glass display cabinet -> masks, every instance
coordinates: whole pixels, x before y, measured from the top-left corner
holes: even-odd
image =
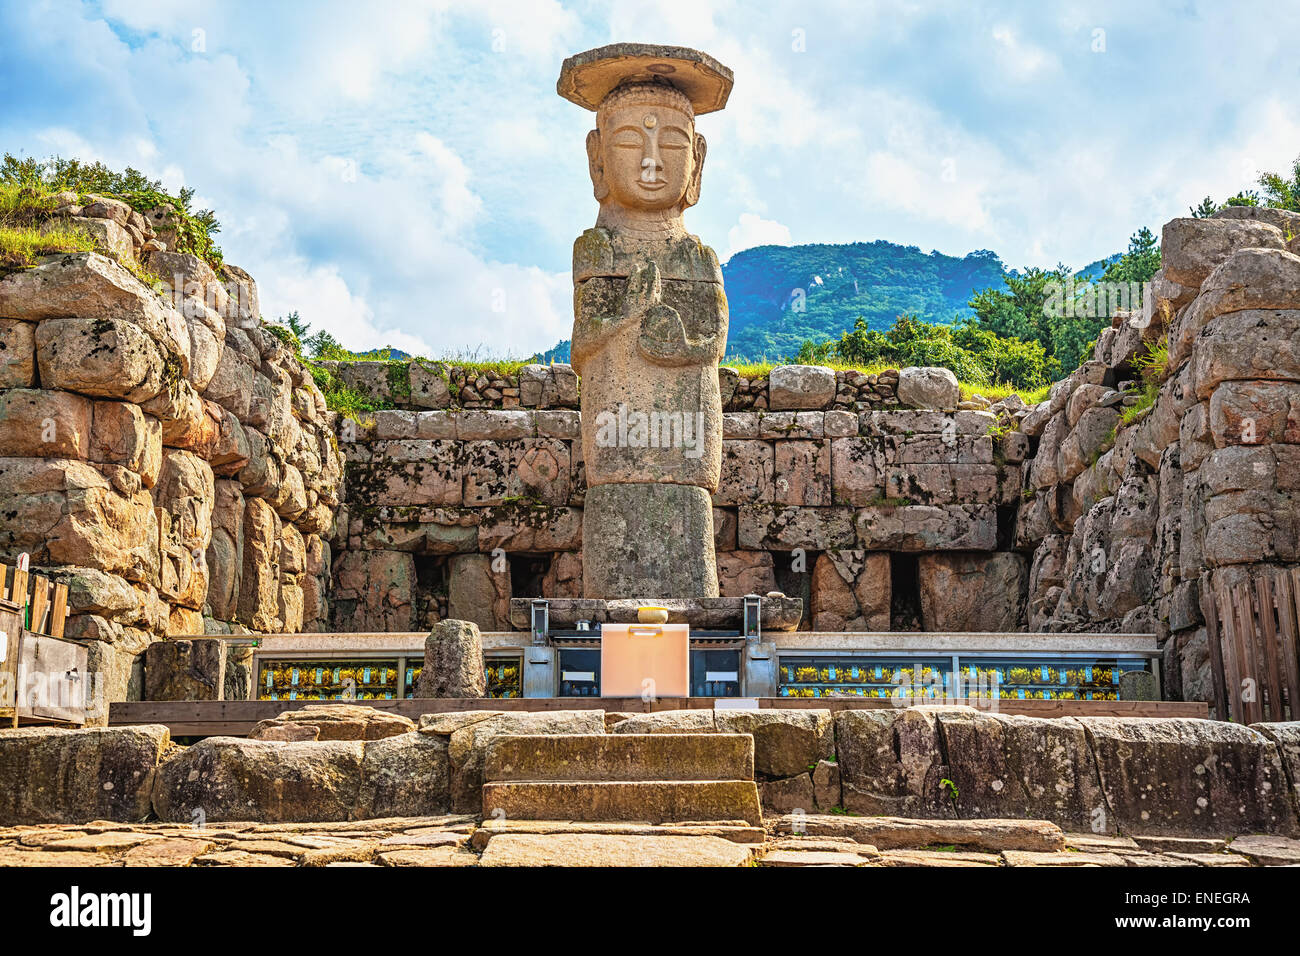
[[[781,697],[859,697],[922,699],[1118,700],[1121,674],[1148,669],[1148,661],[1141,657],[1081,655],[1022,655],[878,656],[828,655],[782,655],[778,666]]]
[[[416,658],[344,659],[259,660],[256,689],[258,700],[309,701],[353,701],[407,699],[414,697],[423,662]],[[490,656],[485,659],[486,696],[492,698],[517,698],[522,696],[522,662],[519,656]]]

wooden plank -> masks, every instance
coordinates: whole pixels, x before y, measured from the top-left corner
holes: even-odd
[[[23,623],[25,627],[27,620],[25,610],[27,606],[27,588],[28,572],[15,567],[12,580],[11,599],[19,605]]]
[[[32,575],[31,580],[32,598],[31,596],[28,630],[40,634],[46,633],[46,625],[45,620],[49,605],[49,580],[39,575]]]
[[[1263,645],[1267,676],[1268,720],[1277,722],[1284,721],[1283,687],[1277,643],[1275,615],[1275,604],[1271,576],[1260,573],[1255,580],[1254,605],[1258,623],[1260,638]]]
[[[1275,579],[1277,598],[1279,629],[1281,633],[1281,652],[1287,677],[1288,703],[1292,720],[1300,719],[1300,635],[1297,601],[1300,597],[1300,577],[1292,578],[1297,573],[1295,569],[1289,574],[1285,571],[1279,572]]]
[[[67,583],[59,582],[54,585],[54,595],[49,634],[54,637],[63,638],[66,617],[68,590]]]
[[[17,709],[19,652],[22,629],[20,612],[17,606],[6,600],[0,606],[0,726],[17,726],[18,713]]]
[[[165,724],[175,736],[246,735],[259,720],[274,717],[286,709],[297,709],[308,702],[268,701],[141,701],[110,704],[110,726],[157,723]],[[526,712],[597,709],[609,712],[645,712],[650,706],[638,698],[618,699],[525,698],[521,699],[429,699],[366,701],[361,703],[416,719],[422,714],[477,710]],[[998,713],[1042,717],[1084,716],[1159,717],[1208,717],[1208,705],[1204,702],[1134,701],[1003,701],[999,701]],[[759,698],[759,708],[852,710],[895,709],[894,702],[882,699],[821,698],[815,699]],[[715,702],[713,698],[676,699],[671,709],[712,708]],[[988,711],[990,700],[955,701]]]
[[[1237,642],[1237,628],[1233,611],[1231,597],[1226,586],[1220,583],[1215,586],[1215,600],[1219,610],[1219,619],[1222,626],[1225,685],[1228,706],[1227,719],[1240,723],[1243,722],[1241,695],[1241,680]]]
[[[1227,702],[1226,681],[1218,605],[1215,599],[1209,572],[1201,573],[1199,584],[1201,596],[1202,613],[1206,623],[1208,645],[1211,668],[1213,702],[1216,717],[1221,720],[1227,720],[1229,716]]]
[[[1263,722],[1262,690],[1260,676],[1258,644],[1256,637],[1254,620],[1251,612],[1250,589],[1244,582],[1239,582],[1232,587],[1232,602],[1237,628],[1240,672],[1243,681],[1249,681],[1251,685],[1251,700],[1243,700],[1243,723]]]

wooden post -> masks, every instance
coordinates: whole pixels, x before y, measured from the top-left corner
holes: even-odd
[[[1254,622],[1251,610],[1250,590],[1248,584],[1240,582],[1232,588],[1233,607],[1238,623],[1238,647],[1241,666],[1241,677],[1252,682],[1253,700],[1243,702],[1244,723],[1255,723],[1264,720],[1262,701],[1263,690],[1260,678],[1259,656]]]
[[[1270,575],[1260,573],[1255,582],[1255,600],[1260,638],[1263,644],[1268,682],[1268,720],[1277,722],[1284,721],[1283,688],[1277,643],[1274,596]]]
[[[18,604],[20,609],[20,617],[23,627],[27,626],[29,620],[26,616],[28,572],[15,566],[11,594],[11,600]]]
[[[32,589],[31,611],[29,620],[28,629],[34,633],[47,634],[45,622],[49,599],[49,580],[39,575],[31,575]]]
[[[1297,597],[1300,593],[1300,576],[1282,571],[1276,576],[1279,627],[1281,632],[1281,649],[1287,677],[1288,701],[1292,720],[1300,719],[1300,654],[1297,649],[1300,644],[1300,623],[1297,619]]]
[[[1213,701],[1217,718],[1226,721],[1230,716],[1227,699],[1223,649],[1221,641],[1219,610],[1211,583],[1209,571],[1201,573],[1200,586],[1202,611],[1206,624],[1212,683]]]
[[[57,582],[54,588],[54,598],[49,632],[51,636],[62,638],[66,619],[68,588],[65,582]]]
[[[1225,670],[1225,682],[1229,719],[1240,723],[1244,722],[1242,714],[1240,660],[1237,650],[1237,627],[1232,607],[1231,596],[1226,586],[1221,584],[1216,589],[1215,599],[1220,611],[1220,620],[1224,637],[1223,651]]]

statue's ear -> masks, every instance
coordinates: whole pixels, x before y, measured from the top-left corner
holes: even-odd
[[[702,171],[707,151],[707,144],[703,135],[696,134],[693,149],[694,168],[683,202],[683,209],[694,205],[699,202],[700,195]]]
[[[592,181],[594,197],[601,202],[609,192],[609,188],[605,180],[600,144],[601,138],[598,128],[588,132],[586,139],[586,148],[589,166],[589,173]]]

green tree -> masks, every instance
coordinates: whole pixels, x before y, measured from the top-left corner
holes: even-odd
[[[1300,213],[1300,156],[1292,164],[1290,180],[1279,174],[1266,172],[1259,177],[1259,184],[1264,191],[1265,205]]]
[[[301,342],[307,342],[309,337],[310,324],[302,320],[298,311],[296,309],[287,316],[283,317],[283,324],[287,326]]]
[[[839,340],[820,343],[806,341],[799,354],[799,361],[816,364],[836,359],[844,363],[864,367],[883,364],[898,366],[934,366],[948,368],[963,382],[973,385],[1009,384],[1020,388],[1035,389],[1047,384],[1059,373],[1059,363],[1047,356],[1040,343],[1002,337],[982,328],[972,319],[951,326],[927,322],[914,316],[902,315],[885,333],[871,329],[864,317],[856,320],[853,330],[843,333]]]
[[[1143,227],[1129,239],[1128,251],[1106,269],[1102,276],[1103,281],[1128,283],[1135,282],[1140,284],[1150,281],[1161,266],[1161,252],[1157,237],[1149,228]]]

